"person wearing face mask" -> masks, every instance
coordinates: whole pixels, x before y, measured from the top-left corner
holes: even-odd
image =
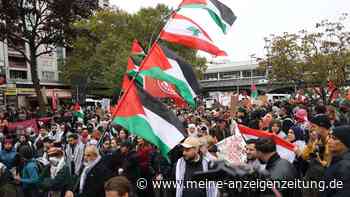
[[[43,179],[41,183],[41,188],[48,192],[48,196],[53,197],[63,197],[66,191],[70,190],[71,188],[71,183],[72,181],[70,172],[69,167],[65,161],[63,151],[59,148],[53,147],[48,150],[48,153],[50,165],[50,171],[49,176],[47,176],[43,177]]]
[[[188,131],[188,136],[194,137],[198,137],[198,132],[195,124],[189,124],[188,126],[187,133]]]

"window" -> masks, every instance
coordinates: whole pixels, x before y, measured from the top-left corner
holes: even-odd
[[[10,79],[15,80],[27,80],[27,71],[14,70],[10,70]]]
[[[218,73],[206,73],[208,74],[204,74],[204,80],[217,80],[218,78]]]
[[[242,71],[242,77],[247,78],[249,77],[250,79],[251,75],[251,70],[246,70]]]
[[[350,73],[347,73],[346,76],[346,80],[350,80]]]
[[[264,76],[266,75],[266,71],[261,69],[256,69],[254,70],[253,71],[253,77]]]
[[[62,66],[64,63],[64,48],[62,47],[58,47],[56,48],[57,60],[57,64],[58,66]]]
[[[9,67],[18,68],[27,68],[27,67],[24,57],[19,57],[9,56]]]
[[[51,81],[55,80],[55,72],[49,71],[42,71],[42,80],[49,81]]]
[[[346,65],[345,70],[346,72],[350,72],[350,65]]]
[[[228,72],[224,72],[220,73],[220,79],[229,79],[236,78],[240,78],[240,71],[232,71]]]

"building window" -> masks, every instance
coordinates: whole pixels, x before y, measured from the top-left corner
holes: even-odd
[[[25,57],[17,57],[9,56],[9,67],[16,68],[27,68],[26,62],[24,58]]]
[[[55,72],[49,71],[42,71],[42,80],[47,81],[54,81],[55,79]]]
[[[227,79],[240,78],[240,71],[231,71],[229,72],[224,72],[220,73],[220,79]]]
[[[350,72],[350,65],[346,65],[345,70],[346,72]]]
[[[251,75],[251,70],[245,70],[243,71],[242,72],[242,77],[244,78],[248,78],[249,77],[250,79]]]
[[[10,70],[10,79],[15,80],[27,80],[27,71],[14,70]]]
[[[218,73],[208,73],[204,74],[204,80],[217,80],[218,78]]]
[[[261,69],[256,69],[254,70],[253,71],[253,77],[265,76],[266,75],[266,71]]]

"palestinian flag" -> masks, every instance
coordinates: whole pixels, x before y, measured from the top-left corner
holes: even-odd
[[[137,88],[135,84],[132,84],[130,89],[125,94],[118,104],[118,108],[113,110],[113,118],[114,116],[113,124],[120,125],[132,133],[145,139],[159,148],[163,156],[167,157],[167,153],[173,148],[182,140],[184,139],[185,131],[182,124],[175,115],[174,113],[169,111],[166,106],[165,106],[140,88]]]
[[[209,35],[203,28],[190,18],[185,16],[178,13],[174,13],[165,26],[161,31],[160,38],[163,40],[186,46],[187,47],[204,51],[217,56],[227,56],[226,52],[222,50],[217,46],[215,44],[213,40]]]
[[[82,110],[80,105],[78,104],[80,103],[76,103],[74,106],[74,111],[73,115],[77,118],[78,121],[83,122],[84,118],[84,114],[83,110]]]
[[[237,17],[235,16],[233,12],[229,7],[217,0],[183,0],[180,6],[181,9],[187,9],[198,8],[207,10],[208,13],[217,26],[221,29],[224,34],[226,34],[235,21]]]
[[[251,87],[251,98],[252,100],[256,100],[258,96],[258,94],[257,89],[255,84],[252,84]]]
[[[142,65],[141,64],[141,63],[144,58],[146,54],[144,50],[139,41],[135,39],[133,42],[131,50],[131,57],[136,66]]]
[[[200,87],[193,70],[191,65],[187,64],[183,59],[178,56],[173,52],[165,47],[158,45],[156,42],[152,47],[149,53],[141,65],[139,73],[136,79],[139,84],[144,84],[144,77],[150,77],[158,80],[167,82],[167,83],[172,85],[176,88],[176,92],[190,105],[195,108],[196,104],[195,99],[200,92]],[[136,74],[131,72],[131,75]]]
[[[272,133],[270,133],[266,131],[262,131],[250,128],[242,125],[238,125],[239,130],[242,135],[245,139],[245,140],[261,138],[269,138],[273,139],[276,144],[276,148],[278,153],[281,157],[282,158],[286,159],[291,162],[293,162],[295,158],[295,152],[294,154],[295,145],[280,137]]]

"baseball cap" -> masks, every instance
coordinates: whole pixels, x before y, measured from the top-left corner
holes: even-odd
[[[199,139],[195,137],[189,137],[187,138],[186,138],[184,142],[180,144],[185,148],[190,148],[199,147],[201,144]]]

